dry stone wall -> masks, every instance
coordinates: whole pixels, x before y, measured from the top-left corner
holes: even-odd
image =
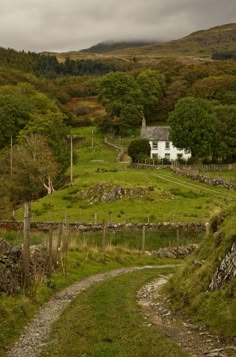
[[[106,225],[106,229],[113,231],[141,231],[145,225],[146,231],[166,231],[173,230],[178,228],[183,231],[200,233],[205,231],[206,227],[205,223],[198,222],[190,223],[184,223],[162,222],[157,223],[111,223]],[[85,223],[77,222],[71,222],[66,225],[72,231],[92,232],[100,231],[104,228],[102,224]],[[31,229],[37,231],[43,231],[47,232],[51,229],[53,230],[57,230],[61,224],[60,222],[31,222]],[[12,221],[0,221],[0,230],[22,230],[22,222]]]
[[[18,292],[22,289],[23,285],[23,256],[22,247],[18,246],[14,246],[8,243],[2,239],[0,239],[0,294],[13,294]],[[46,248],[39,245],[37,246],[31,246],[30,251],[31,255],[30,260],[30,275],[32,281],[37,276],[42,276],[47,273],[48,263],[48,256]]]
[[[209,290],[211,291],[216,290],[221,288],[228,282],[236,278],[236,243],[234,243],[231,249],[221,262],[220,265],[213,276],[211,282],[209,286]]]
[[[211,178],[198,174],[194,174],[194,173],[183,170],[177,167],[172,166],[171,169],[173,171],[178,175],[187,177],[193,180],[210,185],[211,186],[216,186],[221,187],[228,190],[236,190],[236,183],[232,183],[224,181],[223,179],[217,178]]]

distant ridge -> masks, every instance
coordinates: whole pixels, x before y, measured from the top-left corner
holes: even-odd
[[[147,45],[143,47],[130,48],[126,49],[118,50],[110,52],[110,54],[119,55],[153,55],[162,57],[181,56],[210,56],[214,53],[218,51],[225,51],[236,50],[236,22],[228,24],[217,26],[204,30],[197,31],[190,34],[180,39],[161,43],[157,44]]]
[[[132,48],[135,47],[135,48],[160,43],[160,41],[147,41],[142,40],[138,41],[117,41],[119,42],[113,41],[107,41],[99,43],[89,48],[78,51],[81,52],[90,53],[94,53],[101,54],[111,52],[116,50],[120,50],[128,48]]]

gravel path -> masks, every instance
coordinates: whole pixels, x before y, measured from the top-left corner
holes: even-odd
[[[40,355],[42,349],[45,345],[53,323],[59,318],[63,311],[75,297],[83,291],[96,284],[107,279],[123,274],[143,269],[166,268],[176,267],[176,265],[162,265],[160,266],[147,266],[123,268],[95,275],[76,283],[68,287],[62,291],[54,295],[50,301],[44,305],[42,307],[31,322],[26,327],[23,333],[19,339],[8,353],[8,357],[35,357]]]
[[[236,357],[236,347],[235,340],[227,341],[220,338],[220,337],[211,335],[204,326],[200,326],[192,325],[189,321],[185,322],[172,315],[171,311],[168,310],[166,306],[166,299],[161,296],[159,292],[161,287],[165,284],[168,278],[165,276],[161,276],[143,287],[137,294],[138,303],[142,306],[143,312],[147,321],[145,324],[149,326],[156,325],[160,331],[164,332],[167,335],[180,346],[186,352],[193,357],[200,357],[204,356],[209,357]]]

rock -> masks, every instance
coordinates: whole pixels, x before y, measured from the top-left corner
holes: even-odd
[[[231,248],[228,254],[224,257],[220,263],[220,265],[213,276],[211,282],[209,286],[209,291],[218,290],[216,289],[222,288],[225,284],[226,282],[230,281],[236,277],[236,243],[234,243]]]

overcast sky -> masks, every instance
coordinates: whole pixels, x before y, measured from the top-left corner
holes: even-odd
[[[26,50],[41,51],[45,50],[58,51],[77,50],[88,47],[104,40],[132,40],[136,39],[169,40],[182,37],[194,31],[236,21],[236,0],[230,0],[1,0],[0,15],[0,46]]]

